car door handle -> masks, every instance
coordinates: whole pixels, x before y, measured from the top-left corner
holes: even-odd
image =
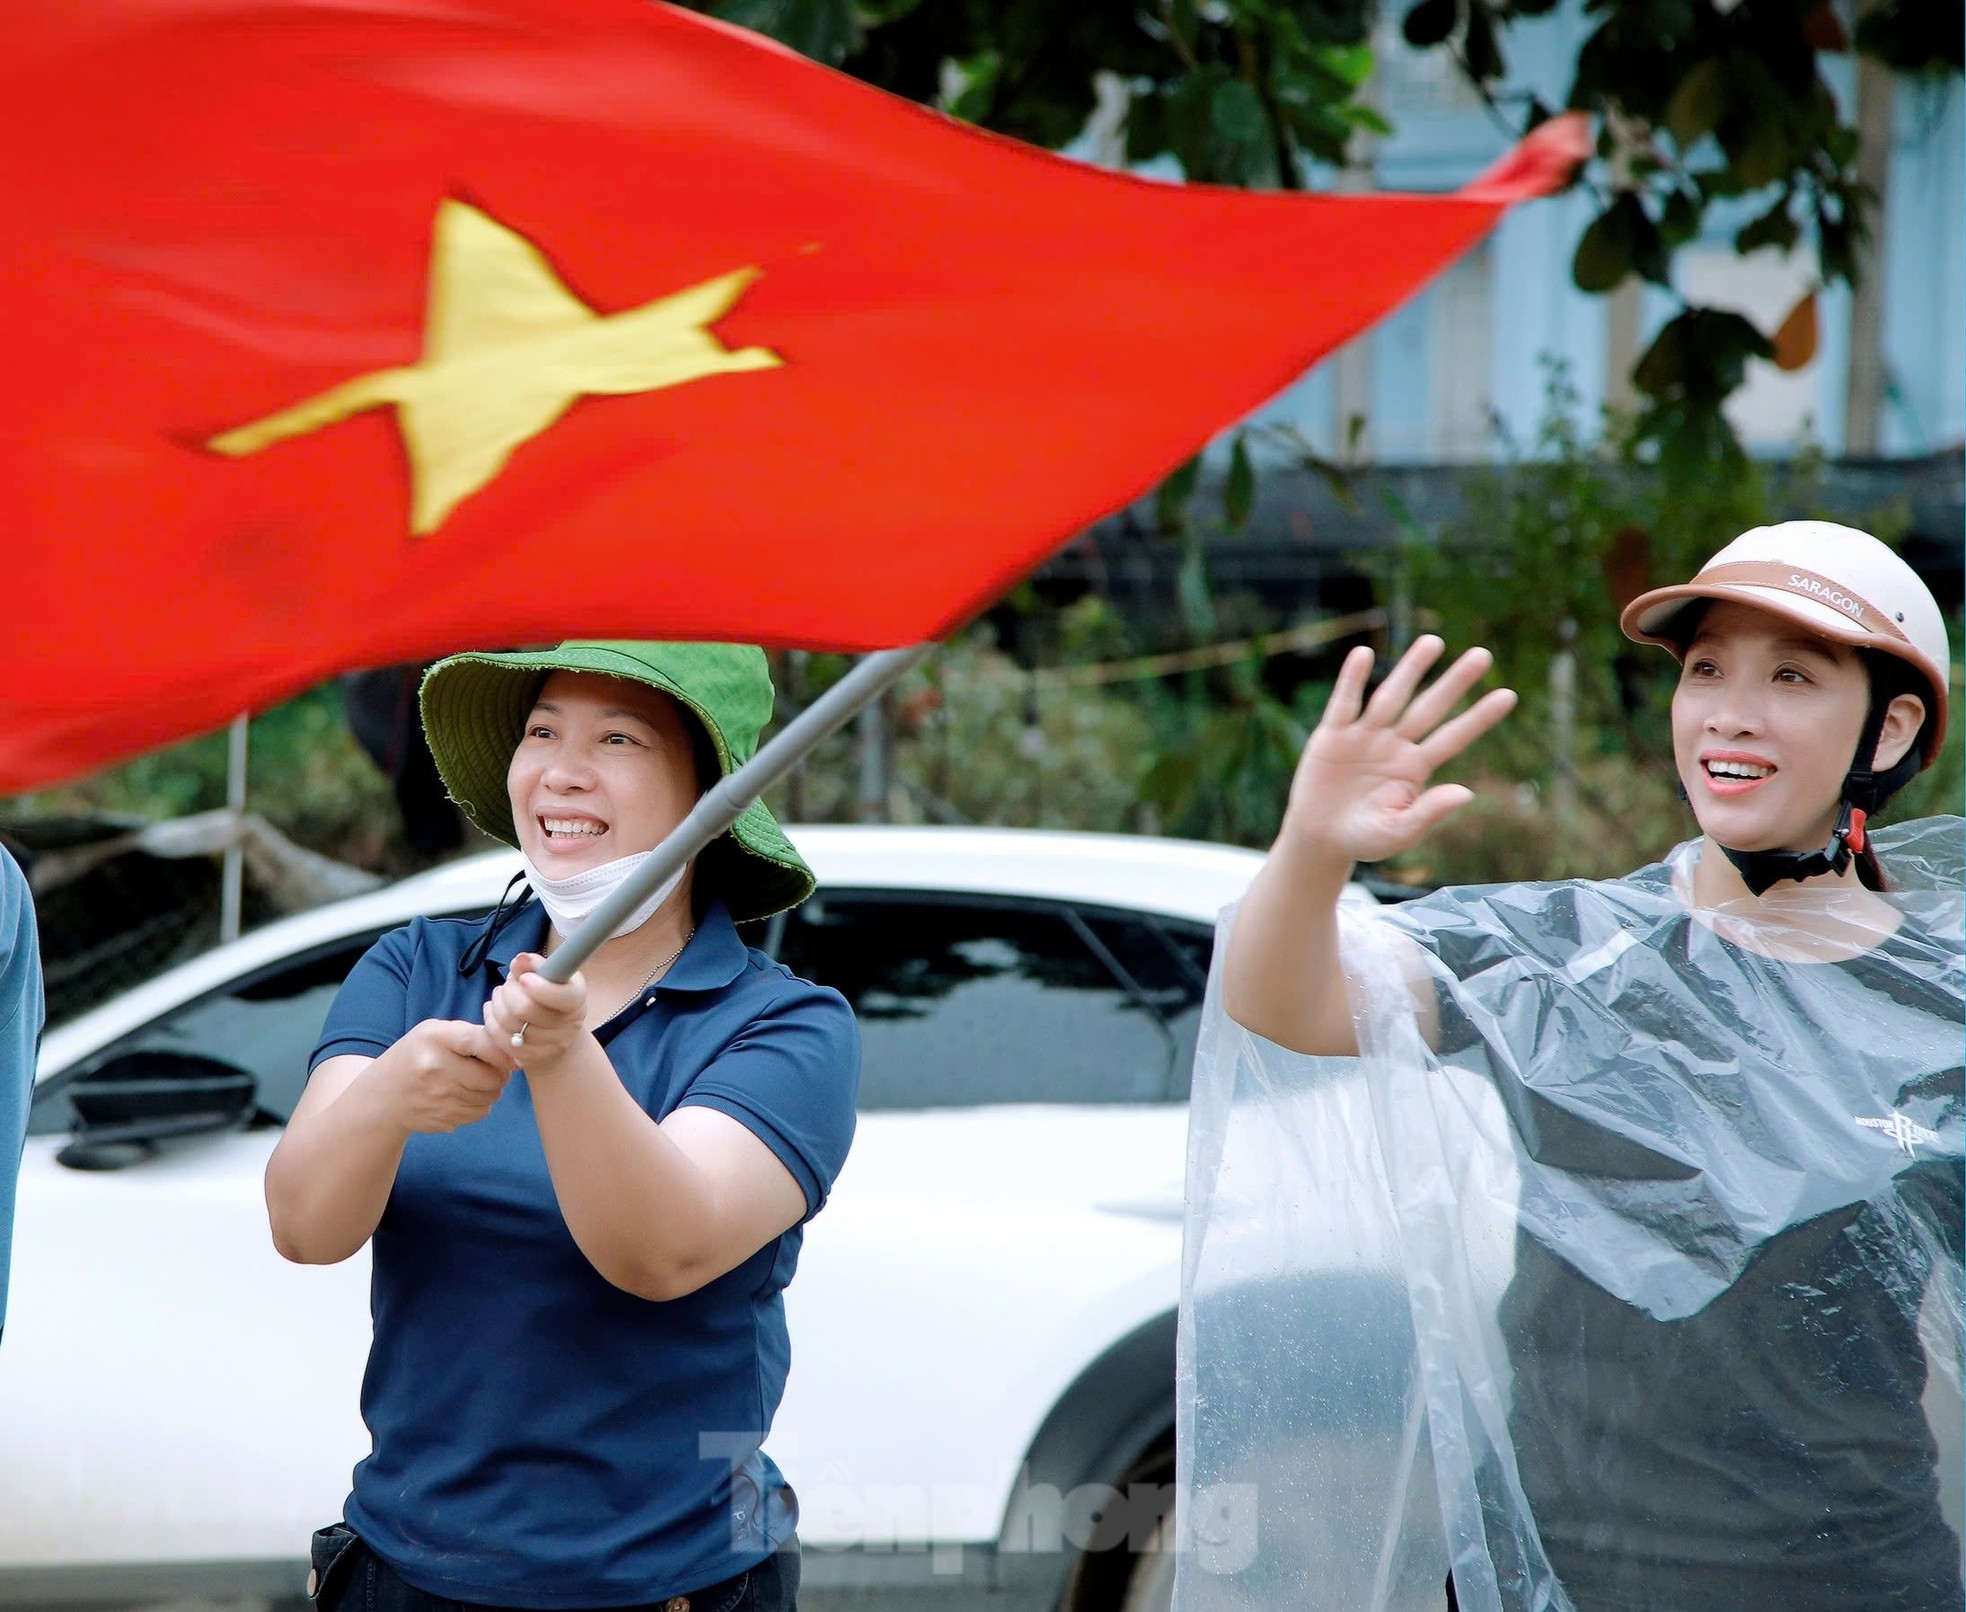
[[[1181,1223],[1185,1216],[1185,1199],[1179,1191],[1167,1191],[1162,1193],[1102,1201],[1093,1206],[1100,1212],[1163,1223]]]

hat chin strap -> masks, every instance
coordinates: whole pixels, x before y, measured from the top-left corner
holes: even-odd
[[[1778,882],[1791,880],[1799,882],[1826,874],[1842,874],[1866,844],[1866,820],[1920,770],[1920,757],[1915,742],[1894,766],[1879,774],[1860,762],[1874,757],[1889,706],[1880,701],[1869,713],[1844,784],[1837,821],[1829,841],[1821,850],[1808,852],[1742,851],[1721,844],[1720,848],[1739,873],[1750,892],[1757,898]]]
[[[1828,873],[1840,874],[1848,868],[1855,852],[1863,847],[1866,813],[1846,800],[1842,802],[1835,830],[1824,849],[1806,853],[1738,850],[1725,845],[1719,846],[1754,896],[1759,897],[1775,884],[1788,880],[1799,882]]]

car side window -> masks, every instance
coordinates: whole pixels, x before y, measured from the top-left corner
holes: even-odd
[[[1120,914],[1084,908],[1079,915],[1096,941],[1107,951],[1115,967],[1155,1009],[1173,1038],[1174,1052],[1169,1099],[1185,1101],[1189,1095],[1193,1063],[1213,946],[1213,931],[1205,925],[1147,914]]]
[[[336,991],[375,937],[369,935],[284,962],[181,1006],[109,1045],[69,1073],[37,1091],[29,1123],[30,1134],[64,1134],[78,1129],[78,1119],[87,1120],[92,1080],[98,1087],[116,1085],[127,1097],[130,1083],[155,1070],[167,1080],[174,1071],[190,1068],[208,1082],[228,1073],[250,1077],[259,1123],[286,1123],[307,1080],[307,1062]]]
[[[776,938],[776,956],[797,974],[842,991],[859,1019],[863,1051],[860,1109],[865,1112],[1022,1103],[1135,1103],[1169,1101],[1177,1041],[1149,993],[1116,966],[1114,953],[1079,912],[1057,903],[939,893],[826,891],[790,913]]]

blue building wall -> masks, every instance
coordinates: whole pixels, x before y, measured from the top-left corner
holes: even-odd
[[[1956,80],[1948,85],[1900,85],[1894,105],[1896,130],[1888,212],[1882,236],[1885,268],[1884,345],[1894,392],[1887,398],[1883,423],[1885,450],[1904,455],[1957,444],[1966,436],[1966,397],[1962,397],[1962,375],[1966,373],[1966,171],[1966,94]]]

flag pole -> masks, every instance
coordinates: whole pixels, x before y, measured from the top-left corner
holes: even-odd
[[[242,826],[247,794],[248,743],[250,714],[241,714],[231,723],[228,734],[227,788],[227,809],[231,817],[230,835],[223,853],[220,908],[220,940],[225,943],[239,938],[242,926],[243,890],[243,857]]]
[[[540,973],[552,981],[564,983],[634,910],[674,873],[726,831],[749,805],[808,756],[815,747],[936,652],[937,644],[925,643],[864,656],[848,674],[794,718],[741,767],[714,785],[635,873],[597,907],[549,957]]]

